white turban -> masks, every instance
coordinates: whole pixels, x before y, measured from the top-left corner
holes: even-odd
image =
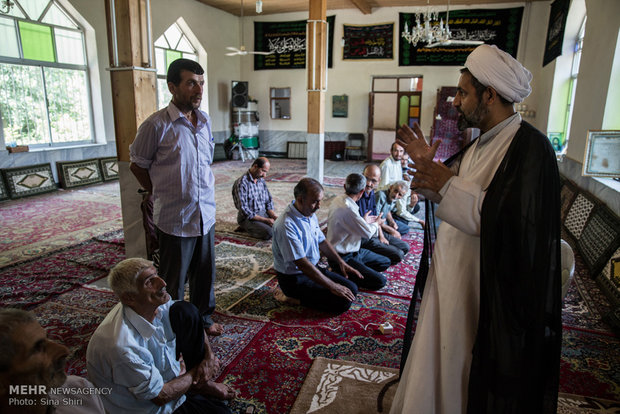
[[[531,92],[530,82],[532,78],[532,74],[519,62],[509,54],[501,50],[494,45],[483,44],[477,47],[466,59],[465,66],[477,80],[485,86],[494,88],[497,93],[509,101],[519,103],[523,101]]]

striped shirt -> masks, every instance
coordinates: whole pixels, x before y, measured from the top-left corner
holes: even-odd
[[[130,146],[130,161],[140,167],[147,169],[153,186],[153,197],[154,203],[153,216],[155,225],[164,233],[181,237],[194,237],[206,234],[215,222],[214,176],[210,166],[213,158],[214,142],[209,118],[207,114],[199,110],[194,111],[197,117],[197,124],[195,128],[171,101],[168,107],[154,113],[139,127],[135,140]]]
[[[238,211],[237,222],[240,223],[247,219],[251,220],[256,215],[267,217],[266,211],[274,209],[271,195],[263,178],[258,178],[255,182],[249,171],[234,182],[232,190],[232,195],[234,204]]]

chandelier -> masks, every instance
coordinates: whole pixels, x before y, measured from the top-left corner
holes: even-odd
[[[427,7],[423,10],[415,13],[415,26],[412,26],[410,31],[406,21],[402,36],[406,41],[415,46],[420,42],[424,42],[429,45],[439,43],[444,43],[449,41],[451,37],[448,23],[449,9],[449,2],[448,7],[446,26],[444,26],[443,19],[439,19],[438,12],[430,8],[429,3],[430,0],[427,0]]]
[[[0,13],[4,14],[8,14],[10,11],[15,5],[11,0],[0,0]]]

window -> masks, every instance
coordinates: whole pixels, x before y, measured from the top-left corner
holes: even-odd
[[[0,94],[0,108],[1,130],[6,144],[27,145],[34,147],[81,144],[93,141],[88,69],[85,50],[84,31],[56,0],[12,0],[16,4],[7,15],[0,15]]]
[[[279,88],[272,87],[270,90],[270,97],[271,119],[291,119],[291,105],[290,103],[291,91],[290,87],[283,88]]]
[[[568,98],[564,128],[564,141],[559,136],[559,145],[550,137],[557,155],[563,156],[566,152],[569,136],[570,127],[572,118],[579,69],[581,59],[585,34],[586,18],[584,18],[575,45],[570,74]]]
[[[166,77],[167,70],[170,63],[179,58],[184,58],[198,61],[197,52],[188,39],[176,23],[175,23],[167,29],[163,35],[158,38],[154,44],[157,72],[157,85],[158,107],[161,108],[166,107],[171,99],[167,84]]]

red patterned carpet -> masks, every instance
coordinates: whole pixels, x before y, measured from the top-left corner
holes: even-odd
[[[348,313],[334,317],[299,307],[282,306],[272,298],[277,283],[272,271],[264,266],[270,243],[255,240],[231,231],[218,231],[215,238],[219,248],[218,265],[228,286],[234,286],[218,296],[222,302],[230,304],[226,313],[216,312],[215,319],[226,326],[225,334],[212,340],[212,344],[224,367],[218,378],[232,385],[241,393],[231,406],[234,412],[245,412],[246,407],[253,405],[258,413],[285,413],[290,409],[314,358],[320,356],[394,368],[398,367],[405,321],[421,250],[421,232],[414,231],[406,237],[412,249],[403,262],[387,271],[389,284],[379,292],[362,292]],[[96,281],[105,276],[111,266],[124,258],[122,231],[117,229],[56,248],[51,244],[33,258],[22,257],[18,263],[0,266],[0,306],[16,306],[33,310],[52,337],[70,347],[69,373],[85,376],[85,350],[92,332],[116,302],[113,294]],[[601,320],[609,307],[594,282],[585,276],[584,265],[578,258],[575,280],[568,293],[563,314],[564,330],[560,392],[620,401],[620,341]],[[218,221],[230,211],[221,211],[222,199],[229,191],[233,178],[248,164],[238,168],[227,167],[217,173]],[[259,263],[249,282],[236,286],[233,280],[242,263]],[[278,206],[289,202],[292,183],[270,183],[280,192]],[[395,327],[392,335],[381,335],[377,330],[378,324],[387,320]],[[19,234],[19,223],[15,220],[10,234]],[[249,294],[239,295],[237,289],[248,289]],[[56,222],[55,213],[50,212],[50,222]],[[88,209],[80,213],[88,217]],[[88,197],[80,193],[81,201]]]

